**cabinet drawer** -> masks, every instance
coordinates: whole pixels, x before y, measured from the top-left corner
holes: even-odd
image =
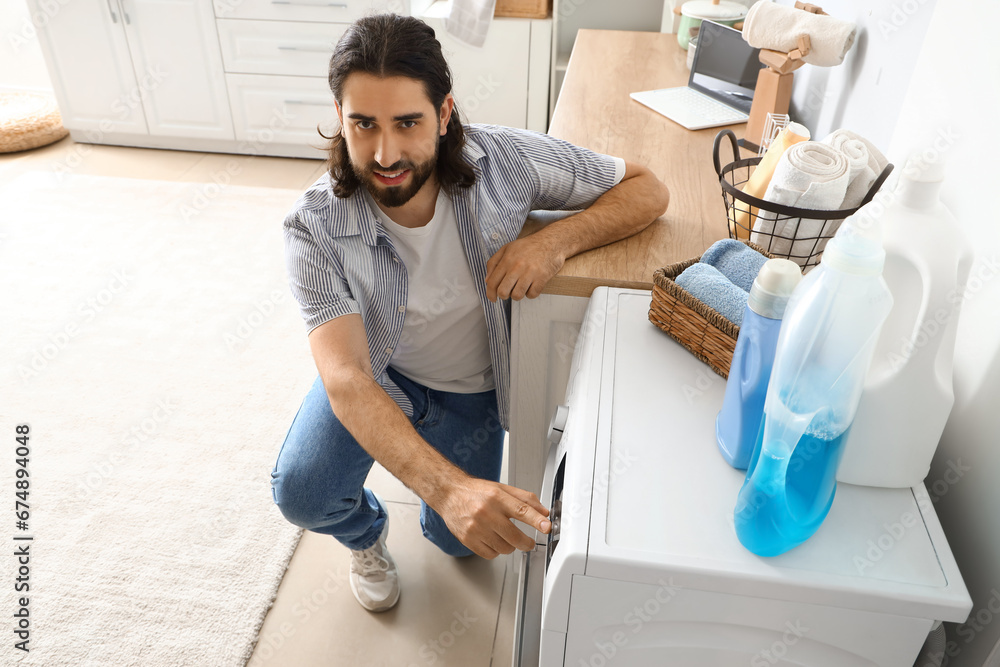
[[[347,29],[347,24],[313,24],[309,23],[219,19],[217,22],[225,71],[232,73],[261,74],[278,74],[298,76],[327,77],[330,58],[336,43]]]
[[[317,126],[329,137],[337,126],[336,112],[326,79],[321,77],[295,77],[268,75],[226,74],[227,83],[237,140],[251,143],[257,152],[264,152],[267,143],[282,143],[316,147],[319,158],[326,141],[317,133]]]
[[[374,11],[391,12],[404,15],[409,14],[410,0],[213,0],[216,18],[257,19],[287,21],[331,22],[350,23]]]

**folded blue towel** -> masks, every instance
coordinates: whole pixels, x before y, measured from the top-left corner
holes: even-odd
[[[683,271],[675,280],[676,284],[738,326],[741,325],[749,294],[733,283],[724,275],[714,267],[708,264],[694,263]]]
[[[748,292],[763,265],[767,260],[765,256],[736,239],[723,239],[713,244],[701,257],[700,262],[713,266],[733,283]]]

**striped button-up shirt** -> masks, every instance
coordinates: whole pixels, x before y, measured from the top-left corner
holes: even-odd
[[[517,238],[530,210],[573,210],[585,208],[622,179],[624,162],[536,132],[495,126],[467,125],[464,157],[476,170],[476,182],[471,188],[457,188],[452,198],[460,236],[486,319],[497,394],[497,416],[503,428],[509,429],[510,357],[510,300],[488,301],[485,291],[486,261],[504,245]],[[385,373],[401,334],[407,303],[407,272],[379,220],[360,191],[342,200],[333,194],[327,173],[302,195],[283,223],[290,286],[309,331],[323,323],[349,313],[359,313],[364,323],[374,377],[409,417],[414,413],[411,402]]]

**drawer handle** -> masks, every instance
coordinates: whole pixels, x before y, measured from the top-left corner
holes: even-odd
[[[125,0],[120,0],[120,6],[126,25],[131,25],[130,17],[125,4]]]
[[[271,0],[271,5],[296,5],[314,7],[320,7],[324,6],[333,8],[348,9],[348,3],[328,3],[322,4],[302,2],[296,2],[292,0]]]
[[[118,23],[118,19],[116,14],[111,4],[111,0],[107,0],[107,3],[108,7],[113,23]]]
[[[328,54],[332,53],[333,46],[325,47],[302,47],[296,46],[278,45],[278,50],[321,53]]]
[[[324,102],[301,100],[287,100],[287,99],[283,102],[288,105],[300,105],[319,106],[326,107],[331,106],[329,102]]]

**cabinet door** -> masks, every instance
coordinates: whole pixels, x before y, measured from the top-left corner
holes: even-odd
[[[527,128],[528,79],[531,38],[531,21],[526,19],[500,18],[492,20],[486,40],[482,48],[472,47],[454,38],[445,31],[443,17],[428,14],[420,17],[434,29],[453,74],[453,93],[464,122],[496,124],[520,128]]]
[[[38,30],[39,41],[47,63],[64,126],[71,130],[82,131],[89,142],[101,143],[102,135],[120,132],[146,134],[147,128],[142,105],[142,92],[135,79],[123,29],[123,19],[114,0],[76,0],[72,2],[55,4],[38,0],[28,0],[28,6]]]
[[[542,293],[539,297],[512,302],[511,345],[511,384],[509,450],[509,484],[539,494],[548,446],[547,435],[550,422],[557,406],[564,403],[574,351],[589,301],[588,297]]]
[[[214,15],[210,4],[199,0],[119,0],[137,81],[144,94],[144,107],[151,135],[220,139],[234,139],[233,130]]]

